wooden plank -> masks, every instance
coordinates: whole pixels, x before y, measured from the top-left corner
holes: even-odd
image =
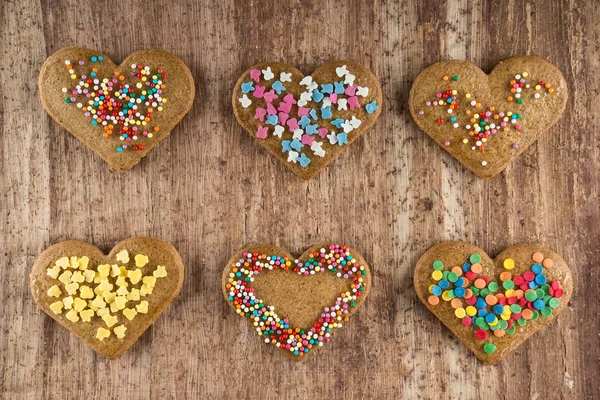
[[[331,398],[595,398],[600,390],[599,309],[599,241],[600,143],[598,113],[600,12],[592,0],[483,2],[479,0],[382,2],[317,0],[278,2],[253,0],[142,2],[134,0],[94,2],[0,1],[0,119],[1,181],[0,290],[0,398],[117,398]],[[410,278],[416,261],[429,247],[442,240],[470,240],[494,255],[510,245],[537,241],[561,253],[574,270],[577,288],[569,308],[546,330],[534,336],[518,352],[495,367],[484,367],[417,301]],[[197,97],[189,115],[140,165],[125,173],[115,172],[47,116],[38,100],[36,76],[45,58],[59,48],[75,45],[101,49],[118,61],[139,48],[157,48],[173,52],[188,64],[197,82]],[[536,54],[558,65],[568,81],[571,98],[561,122],[492,181],[482,182],[418,130],[408,114],[407,101],[411,83],[423,68],[441,59],[464,58],[488,71],[499,61],[518,54]],[[36,309],[27,289],[27,276],[34,259],[48,245],[64,239],[85,239],[108,251],[118,240],[135,235],[153,235],[176,244],[188,268],[182,294],[124,357],[111,362],[101,359]],[[352,244],[371,263],[374,287],[364,307],[321,353],[304,364],[293,364],[262,344],[221,298],[220,278],[223,265],[235,250],[252,242],[271,242],[298,254],[312,243],[327,239]],[[370,66],[382,83],[385,105],[378,124],[313,181],[304,184],[246,135],[234,120],[229,93],[240,74],[254,63],[271,60],[288,62],[308,73],[325,61],[347,57]]]

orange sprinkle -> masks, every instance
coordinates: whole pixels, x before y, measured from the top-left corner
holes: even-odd
[[[514,296],[518,298],[519,299],[520,299],[524,296],[524,292],[523,291],[519,289],[520,290],[515,290],[514,292]]]
[[[471,289],[466,289],[464,297],[466,299],[471,298],[473,295],[473,293]]]
[[[549,258],[545,258],[542,263],[543,267],[548,268],[552,268],[554,263],[553,264],[553,260]]]
[[[527,320],[531,319],[533,315],[533,314],[532,310],[526,308],[522,310],[522,317]]]
[[[538,252],[537,252],[533,254],[532,259],[537,263],[539,263],[543,261],[544,257],[542,253]]]
[[[455,309],[460,308],[462,305],[462,303],[460,299],[458,298],[453,298],[451,301],[451,306]]]
[[[505,331],[502,329],[496,329],[498,330],[494,331],[494,335],[497,337],[503,337],[505,335]]]
[[[511,102],[513,101],[513,97],[512,96],[508,96],[507,99],[510,103]]]
[[[472,264],[470,268],[472,273],[480,274],[482,272],[482,268],[481,264],[477,263],[473,264]]]
[[[479,278],[474,281],[474,286],[479,289],[481,289],[485,288],[486,284],[486,283],[483,279]]]
[[[461,276],[463,272],[461,267],[456,266],[452,268],[451,271],[455,273],[459,276]]]
[[[493,294],[490,294],[485,297],[485,299],[486,303],[492,306],[497,304],[498,300]]]
[[[439,302],[439,297],[432,295],[428,297],[428,300],[429,304],[433,305],[437,305]]]
[[[505,272],[500,273],[500,280],[503,281],[510,280],[512,275],[511,274],[511,273],[507,271],[503,271]]]

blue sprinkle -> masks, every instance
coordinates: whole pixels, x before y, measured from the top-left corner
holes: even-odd
[[[331,122],[332,125],[339,129],[341,129],[342,125],[344,122],[345,121],[341,118],[338,118],[332,121]]]
[[[498,314],[496,315],[501,315],[504,311],[504,307],[500,304],[496,304],[493,308],[494,313]]]
[[[267,115],[265,123],[268,124],[273,125],[277,125],[278,121],[278,116],[276,115]]]
[[[96,62],[97,61],[97,57],[96,56],[92,56],[91,58],[91,62]]]
[[[307,125],[305,129],[306,134],[312,135],[318,133],[318,126],[317,124],[313,124],[311,125]]]
[[[432,294],[436,296],[440,296],[442,293],[442,289],[438,286],[436,285],[432,287]]]
[[[332,118],[332,116],[331,107],[329,106],[327,107],[325,107],[321,108],[321,118],[324,119],[328,119]]]
[[[321,101],[324,97],[324,95],[317,89],[315,89],[312,94],[313,101],[317,102],[317,103]]]
[[[534,274],[541,274],[542,272],[542,266],[539,264],[537,263],[532,265],[531,270]]]
[[[302,127],[303,129],[311,122],[309,118],[307,116],[303,115],[298,122],[298,125]]]
[[[343,94],[345,93],[345,89],[344,82],[342,81],[338,82],[334,82],[335,88],[335,90],[334,90],[336,94]]]
[[[480,297],[479,297],[476,302],[475,305],[476,308],[480,309],[484,309],[486,307],[486,303],[484,299]]]
[[[478,317],[474,316],[472,318],[472,324],[476,325],[476,318]]]
[[[439,286],[443,289],[447,289],[449,286],[449,281],[443,279],[438,282],[438,286]]]
[[[545,284],[547,280],[545,276],[542,274],[540,274],[535,277],[535,283],[537,283],[539,285],[543,285]]]
[[[457,288],[461,288],[464,284],[464,278],[460,277],[459,277],[455,283],[455,285]]]
[[[310,110],[309,114],[314,120],[318,119],[318,117],[316,109],[311,109],[311,112]]]
[[[465,263],[462,268],[464,272],[466,272],[470,271],[471,264],[469,263]]]
[[[486,314],[485,318],[486,322],[491,323],[495,321],[497,319],[495,315],[490,313],[488,314]]]
[[[454,293],[456,297],[460,298],[464,296],[466,292],[466,290],[462,287],[457,287],[454,289]]]
[[[337,134],[337,143],[340,147],[341,146],[345,144],[348,144],[347,138],[347,134],[345,133],[339,133],[341,134]]]
[[[243,93],[247,93],[251,92],[255,90],[254,85],[253,87],[254,83],[251,81],[243,83],[242,82],[241,89]]]
[[[322,92],[328,94],[332,94],[334,89],[333,84],[329,83],[330,84],[321,84],[321,88]]]
[[[303,167],[307,167],[310,163],[310,159],[303,153],[301,153],[301,156],[297,159],[301,166]]]
[[[300,140],[296,139],[294,139],[291,143],[290,147],[293,149],[297,151],[300,151],[301,148],[305,146],[304,145]]]
[[[534,282],[536,281],[532,281],[528,283],[528,287],[531,289],[537,289],[538,285]]]
[[[118,147],[117,150],[119,153],[123,151],[122,147]]]
[[[98,124],[96,120],[92,120],[92,123],[91,121],[92,125],[96,126]]]
[[[480,317],[485,317],[488,313],[486,309],[484,308],[480,309],[479,308],[477,315]]]
[[[377,105],[375,100],[374,99],[371,103],[367,103],[365,107],[366,110],[368,114],[371,114],[380,108]]]
[[[98,61],[102,61],[103,60],[103,56],[99,56],[97,57]]]
[[[544,300],[538,299],[534,301],[533,306],[538,310],[542,310],[545,306]]]
[[[291,150],[291,141],[289,140],[284,140],[280,143],[282,143],[282,151],[283,153],[288,152]]]
[[[279,80],[275,82],[274,82],[271,87],[276,91],[278,95],[282,93],[281,92],[285,91],[286,89],[280,81]]]

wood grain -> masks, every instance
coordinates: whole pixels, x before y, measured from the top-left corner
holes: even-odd
[[[600,88],[600,9],[593,0],[547,1],[418,1],[312,0],[271,2],[254,0],[168,1],[110,0],[99,2],[0,0],[0,208],[0,299],[0,396],[8,399],[93,398],[337,398],[352,399],[375,398],[597,398],[600,391],[599,243],[600,142],[597,99]],[[493,256],[513,244],[538,242],[560,253],[572,268],[576,289],[570,304],[560,318],[496,367],[484,367],[418,300],[412,287],[412,271],[419,257],[433,244],[447,240],[470,240]],[[39,69],[48,55],[68,45],[100,49],[117,62],[138,49],[156,48],[176,54],[191,68],[197,87],[193,109],[163,142],[137,166],[124,174],[114,171],[47,116],[40,103],[36,85]],[[519,54],[535,54],[555,64],[565,75],[571,94],[564,118],[495,179],[485,182],[469,172],[418,129],[408,114],[407,99],[412,81],[422,69],[441,59],[467,59],[488,72],[500,60]],[[187,269],[181,296],[123,357],[112,362],[102,359],[35,307],[26,280],[35,259],[47,245],[66,239],[86,240],[106,251],[123,238],[140,235],[158,237],[176,245]],[[223,299],[220,288],[221,268],[234,251],[251,243],[268,242],[298,253],[316,241],[345,242],[363,255],[374,271],[372,294],[347,326],[337,333],[334,343],[306,363],[295,364],[261,343]],[[376,125],[315,179],[305,184],[241,130],[231,111],[231,91],[238,77],[251,65],[267,60],[286,62],[307,72],[332,59],[353,59],[370,67],[382,84],[385,107]]]

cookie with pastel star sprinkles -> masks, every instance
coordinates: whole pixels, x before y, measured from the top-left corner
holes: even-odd
[[[528,244],[516,246],[506,249],[493,260],[481,249],[471,244],[462,242],[443,242],[429,249],[418,261],[414,274],[414,286],[420,301],[482,361],[487,364],[495,364],[513,352],[536,332],[544,328],[566,308],[573,293],[573,279],[568,265],[560,255],[539,245]],[[546,335],[558,334],[555,328],[548,328]]]
[[[115,169],[122,172],[134,166],[166,137],[191,108],[195,93],[193,75],[181,60],[169,52],[154,50],[141,50],[130,55],[117,67],[107,55],[87,48],[66,48],[58,51],[48,58],[42,66],[39,77],[39,87],[42,104],[52,118]]]
[[[240,317],[246,319],[264,343],[273,346],[294,361],[301,361],[331,341],[334,333],[343,326],[351,327],[350,318],[364,302],[371,288],[371,272],[366,262],[355,250],[343,245],[332,243],[320,243],[312,246],[297,258],[281,248],[271,245],[257,245],[248,247],[235,253],[225,266],[222,278],[222,288],[225,299]]]
[[[541,58],[532,56],[518,56],[499,63],[488,76],[476,66],[466,61],[451,60],[437,63],[423,70],[416,79],[410,91],[409,106],[412,117],[421,129],[456,159],[481,178],[488,179],[496,175],[506,168],[510,162],[534,143],[558,121],[566,108],[568,93],[566,81],[558,68]]]
[[[312,179],[376,122],[382,108],[382,91],[377,79],[367,67],[352,61],[332,61],[320,67],[310,75],[305,75],[297,69],[286,64],[271,62],[256,65],[248,70],[240,77],[233,90],[232,103],[235,116],[242,127],[259,143],[266,148],[295,174],[305,180]]]
[[[184,266],[177,250],[169,243],[154,238],[138,237],[124,240],[117,244],[108,255],[89,243],[78,241],[65,241],[48,247],[34,263],[30,276],[30,289],[37,306],[49,316],[74,334],[82,341],[104,357],[111,359],[121,356],[160,315],[179,293],[184,280]],[[66,348],[68,344],[68,334],[58,334],[59,345]],[[68,351],[75,352],[80,348],[73,348]]]

